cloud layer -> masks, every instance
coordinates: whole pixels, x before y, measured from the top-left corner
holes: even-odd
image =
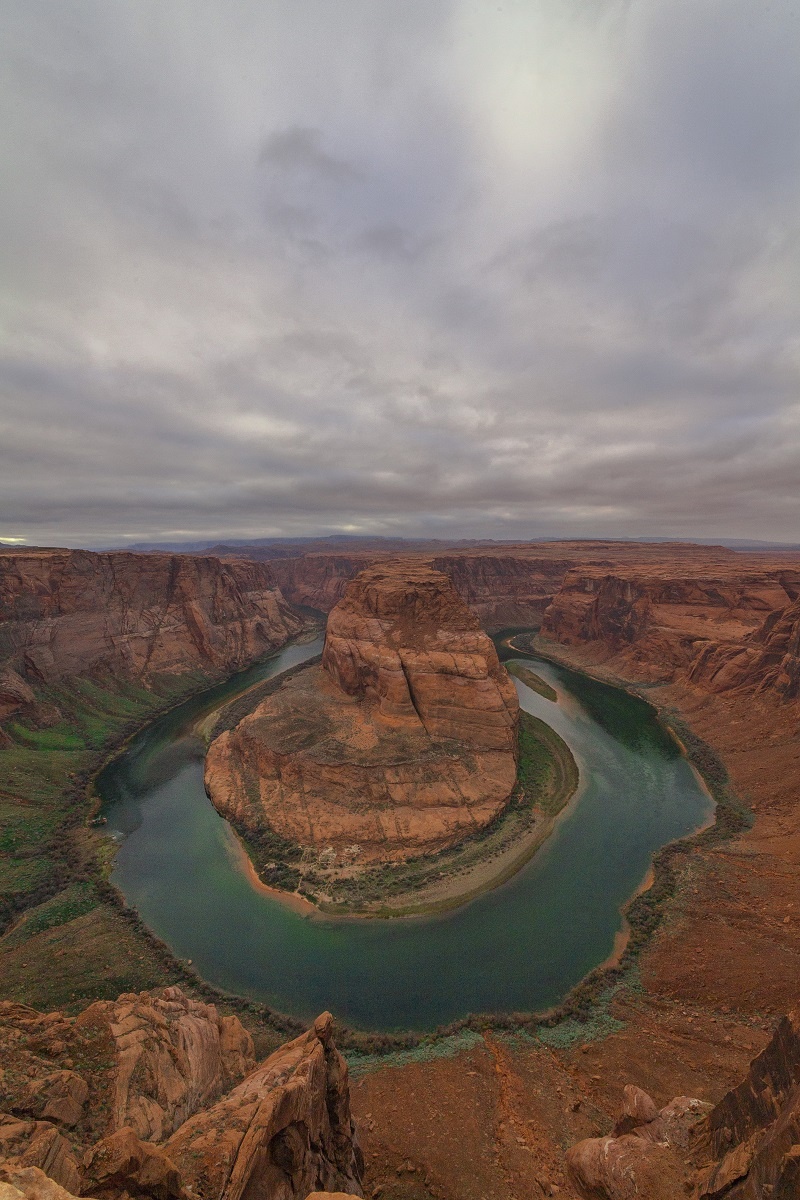
[[[0,362],[0,536],[71,545],[158,538],[352,532],[511,537],[557,534],[732,536],[798,540],[800,518],[800,11],[785,0],[501,0],[338,0],[202,0],[7,0],[0,15],[5,196],[0,212],[3,341]]]

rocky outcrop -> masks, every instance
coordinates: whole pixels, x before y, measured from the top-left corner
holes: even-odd
[[[350,1110],[347,1066],[332,1041],[332,1017],[326,1013],[303,1035],[279,1049],[219,1104],[189,1121],[166,1143],[165,1150],[178,1166],[184,1180],[201,1200],[238,1200],[247,1194],[285,1200],[305,1196],[317,1189],[360,1195],[363,1163]]]
[[[238,724],[213,742],[206,759],[206,785],[215,806],[245,832],[256,835],[266,827],[302,845],[350,849],[366,860],[398,858],[447,846],[491,821],[507,802],[516,781],[517,694],[491,643],[445,576],[426,567],[386,567],[361,572],[330,616],[322,664],[293,677]]]
[[[699,1200],[794,1200],[800,1193],[800,1013],[783,1017],[766,1049],[752,1061],[747,1077],[715,1106],[680,1096],[656,1114],[654,1102],[639,1088],[626,1087],[622,1114],[613,1132],[605,1137],[586,1139],[566,1152],[568,1172],[579,1193],[586,1200],[629,1200],[641,1196],[661,1200],[683,1195]]]
[[[68,1191],[40,1169],[35,1167],[22,1167],[18,1165],[0,1161],[0,1200],[75,1200],[74,1194]]]
[[[235,1016],[221,1017],[214,1006],[189,999],[175,986],[152,998],[148,993],[123,995],[116,1001],[100,1001],[88,1007],[74,1023],[77,1036],[101,1036],[110,1044],[113,1064],[106,1083],[109,1093],[109,1128],[114,1131],[128,1126],[143,1140],[161,1141],[198,1110],[254,1068],[252,1039]]]
[[[46,1014],[15,1004],[0,1005],[0,1100],[7,1111],[0,1111],[0,1199],[63,1200],[80,1195],[112,1200],[141,1196],[164,1200],[259,1197],[263,1200],[303,1200],[314,1189],[360,1194],[363,1163],[351,1117],[347,1067],[334,1045],[332,1017],[324,1013],[307,1033],[282,1047],[256,1068],[252,1056],[252,1040],[235,1017],[220,1017],[213,1006],[190,1000],[176,988],[92,1004],[77,1018]],[[80,1073],[66,1067],[67,1062],[81,1065]]]
[[[706,1200],[759,1200],[766,1195],[784,1200],[800,1195],[800,1041],[800,1013],[795,1012],[782,1019],[768,1047],[752,1061],[747,1077],[715,1106],[705,1124],[701,1150],[709,1151],[713,1162],[700,1170],[697,1195]]]
[[[148,993],[124,995],[116,1001],[96,1001],[74,1019],[58,1014],[43,1015],[23,1005],[0,1003],[0,1106],[18,1117],[69,1131],[69,1137],[91,1138],[129,1126],[140,1139],[158,1141],[170,1134],[200,1107],[211,1102],[255,1067],[252,1039],[235,1016],[221,1016],[214,1006],[189,999],[175,986],[155,995]],[[90,1065],[79,1072],[73,1068],[77,1060]]]
[[[343,599],[333,610],[328,621],[322,665],[331,679],[347,694],[373,703],[384,720],[414,729],[421,724],[433,742],[451,738],[475,749],[515,752],[518,704],[515,690],[492,645],[445,575],[425,567],[392,569],[388,567],[363,571],[348,587]]]
[[[795,601],[770,613],[761,627],[748,638],[738,643],[711,643],[701,649],[689,670],[689,681],[710,691],[720,693],[744,690],[773,693],[784,700],[796,699],[800,693],[800,600]]]
[[[145,555],[59,550],[0,552],[0,719],[17,709],[24,714],[36,704],[33,688],[77,675],[120,676],[148,681],[161,674],[178,674],[201,671],[215,675],[241,668],[287,640],[302,629],[302,620],[284,600],[267,564],[174,555]]]
[[[153,1197],[157,1200],[171,1200],[185,1195],[178,1169],[161,1148],[140,1140],[131,1128],[122,1128],[102,1140],[86,1152],[83,1163],[84,1169],[83,1192],[88,1195],[105,1196],[123,1193]]]

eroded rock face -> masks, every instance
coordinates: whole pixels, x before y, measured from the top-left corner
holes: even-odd
[[[568,1174],[583,1200],[634,1200],[646,1196],[650,1200],[671,1200],[689,1192],[693,1169],[688,1159],[688,1148],[693,1135],[711,1106],[694,1098],[678,1097],[659,1111],[650,1096],[638,1087],[625,1086],[622,1110],[613,1133],[604,1137],[587,1139],[570,1148],[566,1156]]]
[[[797,600],[800,572],[784,569],[750,571],[718,565],[707,574],[695,567],[691,574],[666,568],[650,573],[647,569],[605,572],[597,568],[576,568],[569,572],[545,615],[541,631],[546,636],[569,646],[593,646],[622,674],[642,679],[665,681],[681,678],[708,691],[769,690],[785,698],[794,698],[800,686],[800,607]]]
[[[166,1143],[165,1152],[179,1167],[184,1181],[201,1200],[238,1200],[247,1194],[277,1200],[303,1199],[316,1189],[360,1195],[363,1164],[350,1111],[347,1067],[332,1041],[332,1017],[324,1013],[307,1033],[282,1047],[216,1106],[192,1118]]]
[[[445,576],[426,567],[380,567],[360,573],[330,616],[322,665],[291,678],[233,730],[214,740],[206,759],[206,787],[217,809],[246,831],[256,834],[266,826],[300,844],[337,849],[355,845],[363,860],[390,859],[442,848],[488,823],[502,808],[516,784],[517,694],[491,643]]]
[[[112,1042],[113,1064],[108,1128],[113,1131],[128,1127],[142,1140],[161,1141],[194,1113],[255,1067],[252,1039],[235,1016],[221,1017],[214,1006],[191,1000],[178,987],[170,987],[154,998],[148,993],[123,995],[116,1001],[99,1001],[89,1007],[74,1022],[77,1036],[103,1033]]]
[[[161,673],[176,674],[199,670],[219,673],[243,667],[300,631],[303,622],[282,597],[267,564],[176,555],[146,555],[60,550],[31,550],[0,554],[0,717],[36,706],[32,687],[77,675],[110,673],[147,680]]]
[[[689,681],[705,687],[710,691],[719,693],[741,690],[773,693],[784,700],[795,700],[800,694],[800,599],[770,613],[759,629],[741,643],[725,644],[712,643],[701,650],[689,671]]]
[[[477,750],[488,749],[515,752],[517,708],[516,690],[498,660],[494,647],[445,574],[423,567],[396,570],[371,568],[350,583],[342,600],[331,613],[328,623],[322,665],[329,676],[346,694],[375,703],[380,718],[415,729],[421,724],[433,742],[452,738]]]
[[[0,1149],[0,1200],[70,1200],[70,1196],[90,1196],[103,1200],[150,1197],[160,1200],[259,1197],[263,1200],[303,1200],[315,1188],[361,1195],[362,1160],[351,1115],[347,1067],[334,1045],[331,1014],[324,1014],[307,1033],[282,1047],[255,1069],[251,1039],[235,1017],[219,1017],[214,1007],[187,999],[176,987],[159,993],[122,996],[116,1001],[94,1003],[77,1018],[41,1013],[20,1004],[0,1004]],[[54,1064],[74,1061],[81,1064],[82,1074]]]
[[[800,1013],[794,1012],[783,1018],[766,1049],[753,1060],[746,1078],[716,1105],[705,1123],[705,1144],[710,1150],[712,1164],[701,1171],[697,1195],[705,1200],[715,1200],[723,1196],[728,1200],[759,1200],[766,1195],[787,1200],[800,1194],[800,1053]]]
[[[580,1141],[567,1152],[568,1173],[583,1200],[632,1200],[640,1195],[659,1200],[685,1195],[697,1200],[761,1200],[766,1196],[780,1200],[795,1200],[800,1193],[800,1014],[795,1012],[782,1019],[767,1047],[752,1062],[746,1078],[714,1107],[686,1097],[677,1097],[656,1114],[652,1100],[640,1088],[626,1087],[622,1114],[612,1135]]]
[[[567,571],[575,565],[575,559],[560,557],[547,558],[536,555],[483,553],[440,556],[431,560],[431,566],[449,576],[459,594],[485,627],[538,626],[555,593],[559,590]]]

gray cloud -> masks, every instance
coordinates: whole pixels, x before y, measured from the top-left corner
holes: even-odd
[[[610,0],[605,4],[518,0],[498,8],[451,0],[428,3],[220,3],[9,0],[0,16],[3,162],[9,185],[0,217],[4,342],[0,357],[0,537],[88,544],[164,536],[251,536],[347,530],[512,537],[558,534],[796,537],[800,522],[800,202],[800,19],[791,6],[744,0]]]

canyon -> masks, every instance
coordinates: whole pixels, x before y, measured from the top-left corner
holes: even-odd
[[[744,553],[711,547],[584,542],[510,547],[437,549],[400,557],[445,572],[485,626],[542,625],[533,647],[551,658],[637,691],[703,743],[725,767],[722,784],[750,810],[749,827],[676,851],[656,933],[638,957],[634,973],[614,982],[587,1023],[574,1022],[526,1041],[487,1026],[446,1053],[374,1064],[350,1089],[365,1156],[365,1189],[405,1200],[475,1200],[545,1195],[627,1197],[625,1178],[579,1178],[563,1147],[611,1137],[605,1157],[632,1169],[627,1138],[657,1144],[637,1134],[683,1094],[727,1112],[704,1163],[679,1156],[661,1174],[676,1195],[688,1195],[685,1185],[719,1196],[794,1195],[795,1110],[788,1106],[795,1067],[755,1066],[748,1101],[738,1089],[752,1059],[778,1045],[787,1062],[792,1042],[782,1018],[795,1005],[800,967],[800,833],[797,820],[800,768],[798,691],[800,558],[790,553]],[[292,637],[303,621],[292,604],[330,612],[358,571],[385,564],[389,556],[316,553],[272,562],[178,556],[15,551],[0,553],[3,600],[1,718],[10,733],[7,761],[16,751],[15,723],[48,728],[51,660],[35,651],[48,648],[61,680],[118,672],[154,687],[164,663],[191,677],[198,669],[213,677]],[[146,943],[103,908],[0,941],[5,994],[34,1003],[57,954],[65,1006],[83,1007],[86,946],[113,965],[116,944],[125,945],[123,971],[157,980],[165,968]],[[626,1084],[652,1096],[651,1121],[614,1137],[616,1117]],[[93,560],[125,563],[120,579],[152,577],[157,583],[146,604],[129,606],[107,568],[92,568]],[[52,564],[73,557],[88,581],[62,588]],[[162,603],[171,572],[185,572],[181,602]],[[775,1123],[740,1115],[768,1094]],[[90,653],[70,654],[67,629],[86,637]],[[249,626],[252,605],[270,606],[275,619]],[[0,785],[4,805],[19,786],[8,771]],[[644,1155],[641,1180],[652,1180],[652,1159]],[[77,608],[83,587],[91,589],[92,605]],[[169,615],[151,624],[151,610]],[[110,580],[106,592],[91,581]]]
[[[78,1195],[110,1200],[149,1196],[161,1200],[236,1200],[256,1196],[271,1200],[363,1194],[370,1177],[359,1134],[347,1064],[335,1044],[333,1017],[325,1012],[305,1031],[257,1063],[252,1038],[240,1021],[171,987],[95,1003],[73,1017],[0,1002],[0,1193],[4,1200],[65,1200]],[[519,1093],[506,1106],[508,1129],[536,1170],[531,1194],[572,1196],[588,1200],[674,1200],[681,1195],[696,1200],[795,1200],[800,1183],[800,1013],[786,1015],[744,1076],[714,1104],[682,1094],[660,1108],[643,1088],[626,1083],[611,1131],[578,1141],[566,1150],[562,1185],[552,1183],[543,1170],[535,1141],[537,1121],[521,1118]],[[442,1194],[428,1173],[422,1188],[413,1180],[395,1195]],[[509,1048],[486,1038],[500,1072],[508,1075]],[[571,1112],[592,1104],[578,1079],[571,1080]],[[395,1180],[418,1172],[413,1159],[396,1168]],[[370,1190],[373,1196],[394,1191],[383,1182]],[[365,1133],[376,1128],[371,1113],[364,1120]],[[420,1128],[419,1143],[431,1132]]]
[[[445,575],[426,566],[376,565],[356,575],[329,616],[321,664],[292,677],[233,728],[213,740],[206,757],[206,789],[217,809],[251,838],[265,827],[301,845],[357,853],[360,861],[387,861],[442,849],[493,821],[508,800],[516,783],[518,696],[490,641]]]

